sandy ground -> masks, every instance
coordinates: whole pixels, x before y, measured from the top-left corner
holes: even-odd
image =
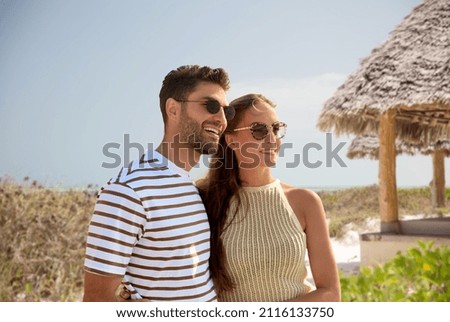
[[[360,262],[360,252],[359,237],[359,233],[353,231],[346,236],[347,238],[343,241],[339,241],[332,239],[332,244],[335,255],[336,261],[339,268],[346,274],[357,274],[359,270]]]
[[[332,238],[331,240],[334,253],[338,267],[341,270],[347,275],[354,274],[358,274],[360,265],[360,252],[359,235],[362,233],[379,231],[379,219],[368,219],[364,225],[358,227],[352,224],[346,225],[346,233],[341,239]],[[310,268],[308,266],[308,281],[314,285]]]
[[[346,225],[346,234],[341,239],[331,238],[332,245],[338,267],[346,274],[356,274],[359,272],[360,258],[360,250],[359,237],[361,233],[374,232],[379,230],[379,219],[372,218],[367,220],[363,225],[358,227],[352,224]]]

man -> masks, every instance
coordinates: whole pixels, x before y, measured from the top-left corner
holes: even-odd
[[[131,294],[131,299],[141,299],[153,301],[216,301],[216,295],[209,271],[210,233],[207,216],[199,195],[188,174],[191,168],[198,163],[202,154],[216,152],[219,138],[227,126],[227,120],[234,118],[234,109],[227,106],[226,93],[229,88],[228,74],[222,69],[213,69],[190,64],[171,71],[164,79],[160,93],[160,107],[164,122],[164,138],[155,151],[150,151],[124,168],[100,190],[88,232],[85,262],[84,301],[116,301],[121,299],[116,293],[122,282]]]

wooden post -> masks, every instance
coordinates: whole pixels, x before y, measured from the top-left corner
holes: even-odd
[[[432,204],[434,209],[441,208],[445,207],[446,203],[445,186],[445,164],[444,166],[445,155],[443,150],[437,150],[432,154],[433,170],[433,177],[431,189],[432,189]]]
[[[395,110],[392,109],[385,112],[380,116],[379,133],[379,140],[380,144],[379,149],[379,200],[381,221],[380,228],[380,232],[385,233],[400,233],[400,227],[398,219],[398,204],[396,178],[396,147],[395,145],[396,133]]]

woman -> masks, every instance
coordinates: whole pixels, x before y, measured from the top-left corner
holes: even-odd
[[[208,214],[212,233],[210,267],[220,301],[340,301],[340,287],[338,273],[329,237],[324,210],[320,198],[312,191],[294,187],[280,181],[272,176],[270,167],[276,163],[278,151],[287,126],[278,120],[274,104],[261,94],[248,94],[230,102],[237,112],[234,119],[229,121],[225,134],[220,140],[221,147],[212,159],[211,168],[206,177],[197,182],[203,200]],[[307,271],[305,261],[306,252],[309,257],[315,288],[306,281]]]

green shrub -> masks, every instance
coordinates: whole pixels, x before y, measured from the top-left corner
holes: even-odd
[[[423,302],[434,301],[432,302],[450,301],[450,247],[445,246],[433,248],[433,242],[426,243],[419,241],[418,247],[410,248],[405,254],[399,253],[391,260],[385,264],[370,268],[368,267],[361,268],[360,274],[353,276],[340,276],[341,285],[342,301],[361,301],[385,302],[404,301]]]

